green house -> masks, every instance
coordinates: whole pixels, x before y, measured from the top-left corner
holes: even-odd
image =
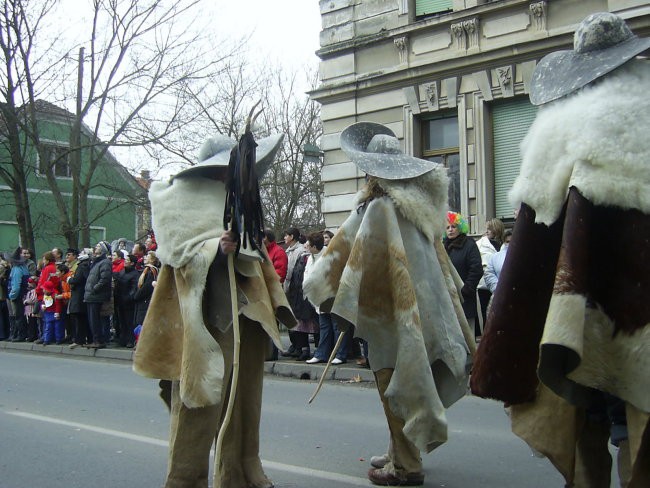
[[[27,191],[37,257],[54,247],[67,247],[54,195],[47,180],[47,170],[53,171],[61,195],[69,212],[73,189],[70,164],[70,131],[74,118],[73,114],[48,102],[36,101],[36,111],[39,124],[40,153],[31,145],[25,144],[25,160]],[[141,181],[130,174],[107,150],[93,173],[87,201],[90,242],[80,242],[80,246],[93,245],[100,240],[110,241],[122,237],[132,240],[140,238],[148,227],[146,191]],[[0,179],[0,250],[10,250],[19,245],[26,245],[20,239],[15,202],[11,187]],[[82,178],[88,174],[92,135],[87,127],[82,126],[81,174]],[[11,162],[6,142],[6,135],[2,135],[5,140],[0,146],[0,171],[11,171]],[[94,144],[94,151],[102,150],[101,146]]]

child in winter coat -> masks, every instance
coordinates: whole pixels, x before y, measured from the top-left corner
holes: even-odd
[[[38,325],[40,316],[40,306],[36,292],[36,286],[38,281],[37,277],[33,276],[28,279],[28,291],[23,300],[25,320],[27,324],[27,342],[33,342],[39,338],[39,329]]]
[[[43,314],[44,328],[42,342],[44,346],[52,344],[54,341],[58,345],[62,344],[64,337],[64,326],[62,318],[62,300],[56,298],[58,291],[55,286],[51,281],[47,281],[42,285],[43,295],[42,306]]]

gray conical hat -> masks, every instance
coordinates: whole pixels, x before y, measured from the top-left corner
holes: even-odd
[[[590,14],[580,24],[574,33],[574,49],[554,52],[544,57],[537,66],[532,76],[530,92],[531,104],[538,105],[552,101],[575,91],[617,68],[650,48],[650,38],[640,38],[634,35],[621,17],[608,12]]]
[[[414,178],[434,169],[438,163],[417,158],[404,154],[401,149],[399,141],[393,132],[387,127],[381,124],[370,122],[359,122],[349,126],[341,133],[340,142],[342,150],[348,155],[358,168],[369,175],[390,180]]]
[[[174,176],[174,178],[189,175],[204,176],[212,174],[216,171],[226,170],[229,164],[231,150],[238,142],[224,135],[217,135],[206,140],[200,149],[198,157],[199,163],[183,170]],[[283,140],[284,134],[275,134],[255,141],[257,142],[256,154],[256,170],[257,174],[260,178],[266,173],[277,153]]]

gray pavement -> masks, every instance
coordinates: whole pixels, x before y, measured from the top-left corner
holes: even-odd
[[[134,349],[110,346],[104,349],[88,349],[84,347],[78,347],[74,349],[70,349],[68,344],[62,345],[51,345],[45,346],[28,342],[16,342],[0,341],[0,350],[17,351],[37,354],[58,355],[65,357],[126,361],[133,361]],[[276,361],[266,361],[265,366],[265,374],[305,380],[319,380],[325,369],[325,365],[321,363],[312,365],[290,358],[281,357]],[[354,361],[349,361],[339,366],[331,365],[328,369],[324,380],[355,383],[374,382],[373,373],[368,369],[356,365]]]

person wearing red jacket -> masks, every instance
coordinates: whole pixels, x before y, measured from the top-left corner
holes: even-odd
[[[274,268],[280,279],[280,283],[284,283],[286,277],[288,266],[288,258],[284,250],[276,243],[273,231],[266,229],[264,232],[264,236],[263,241]]]
[[[64,327],[62,315],[63,301],[55,298],[59,293],[53,282],[48,280],[44,282],[42,287],[43,295],[43,303],[42,307],[44,324],[43,341],[44,346],[51,344],[56,341],[57,346],[64,341]]]
[[[44,283],[50,280],[55,288],[57,288],[59,280],[57,275],[56,260],[56,256],[50,251],[46,251],[42,257],[42,267],[38,283],[36,289],[37,299],[42,302],[44,293],[43,288]]]

